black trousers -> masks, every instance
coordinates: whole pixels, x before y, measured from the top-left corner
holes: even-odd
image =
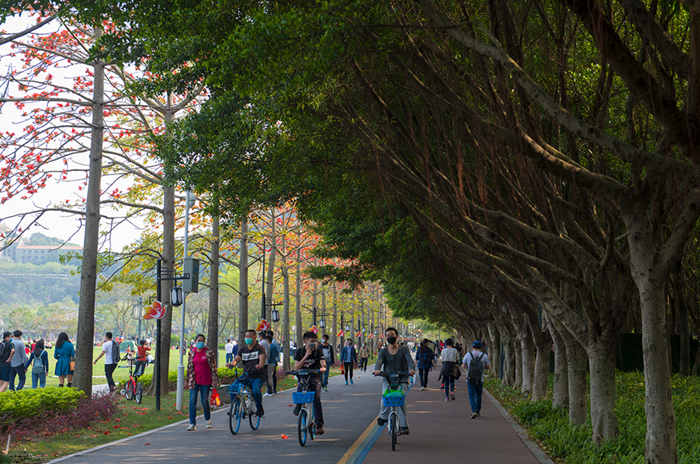
[[[345,370],[344,376],[347,383],[348,379],[348,374],[350,379],[354,378],[353,377],[353,366],[354,366],[353,362],[344,362],[344,372]]]
[[[114,372],[118,365],[116,364],[105,364],[105,373],[111,393],[115,388],[115,383],[112,376],[113,372]]]
[[[429,368],[419,368],[419,377],[421,385],[421,387],[427,387],[428,382],[428,378],[430,370]]]
[[[359,370],[362,370],[366,371],[367,369],[368,362],[368,358],[360,358],[360,363]]]

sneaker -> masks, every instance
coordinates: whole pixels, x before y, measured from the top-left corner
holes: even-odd
[[[319,436],[324,434],[325,432],[322,426],[321,426],[316,429],[316,435]]]
[[[426,388],[427,387],[421,387],[420,391],[424,391]]]
[[[271,397],[274,396],[270,393],[266,393],[262,396],[267,397]]]
[[[350,384],[354,385],[354,383],[352,379],[350,379]]]
[[[470,418],[473,419],[477,418],[478,416],[479,418],[479,414],[475,412],[473,412]]]
[[[403,435],[409,435],[410,433],[410,431],[408,427],[401,427],[400,432]]]
[[[446,402],[450,400],[447,396],[445,399]]]
[[[444,384],[445,383],[441,384],[440,390],[443,391],[444,391]]]
[[[326,392],[328,391],[327,387],[323,387],[323,391]]]
[[[348,385],[348,381],[345,381],[345,385]]]
[[[187,431],[195,431],[196,429],[196,425],[191,423],[190,423],[187,429]]]
[[[294,416],[298,416],[300,412],[300,410],[295,410],[297,409],[293,410],[293,414]]]
[[[477,417],[480,417],[480,413],[476,412],[478,413],[476,413]]]
[[[261,408],[256,411],[256,415],[259,417],[263,417],[264,415],[264,410],[265,409]]]
[[[378,418],[377,419],[377,425],[381,427],[385,425],[387,421],[386,419]]]
[[[453,392],[450,393],[450,398],[451,400],[455,400],[455,396]]]
[[[206,428],[212,428],[212,422],[211,420],[207,420],[206,423]]]

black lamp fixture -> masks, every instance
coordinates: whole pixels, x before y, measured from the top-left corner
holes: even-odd
[[[170,301],[171,305],[175,307],[183,304],[183,290],[181,286],[175,286],[177,287],[172,287],[170,290]]]
[[[277,309],[273,309],[271,312],[271,317],[273,322],[279,322],[280,318],[280,314],[278,310]]]
[[[350,332],[350,326],[351,325],[347,324],[345,326],[345,332]]]
[[[321,318],[319,322],[319,328],[324,329],[325,329],[326,325],[326,323],[325,319]]]
[[[362,333],[365,334],[366,332],[366,327],[363,327],[362,329]]]

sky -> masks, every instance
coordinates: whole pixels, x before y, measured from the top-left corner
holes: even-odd
[[[59,183],[55,180],[50,180],[46,183],[46,187],[26,200],[22,200],[18,195],[0,206],[0,222],[11,228],[17,225],[18,219],[9,217],[45,207],[58,201],[73,200],[81,201],[77,187],[82,183],[82,179],[70,179]],[[70,241],[74,243],[83,244],[83,231],[79,215],[75,215],[67,213],[52,212],[46,214],[39,223],[30,228],[28,234],[36,232]],[[103,249],[121,250],[125,245],[131,243],[139,237],[141,221],[134,224],[123,224],[114,231],[108,241],[103,244]],[[20,112],[11,104],[4,104],[0,113],[0,128],[1,132],[10,131],[19,133],[24,125]],[[10,67],[17,69],[21,68],[21,63],[19,59],[8,56],[10,49],[8,43],[0,47],[0,72],[4,77]],[[24,16],[10,19],[0,27],[7,33],[19,32],[35,21]],[[56,26],[50,24],[36,32],[55,30]],[[8,96],[12,96],[17,90],[16,85],[10,85]],[[129,185],[119,184],[120,188],[124,189]],[[107,188],[106,184],[103,180],[103,188]],[[105,211],[109,216],[113,211]],[[104,227],[106,221],[102,221]]]

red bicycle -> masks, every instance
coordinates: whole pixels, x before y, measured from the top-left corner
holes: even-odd
[[[122,392],[127,400],[135,399],[138,404],[141,404],[142,400],[143,392],[143,387],[142,383],[138,381],[138,377],[133,375],[133,357],[125,356],[121,361],[128,361],[129,368],[130,370],[129,375],[129,379],[126,384]]]

